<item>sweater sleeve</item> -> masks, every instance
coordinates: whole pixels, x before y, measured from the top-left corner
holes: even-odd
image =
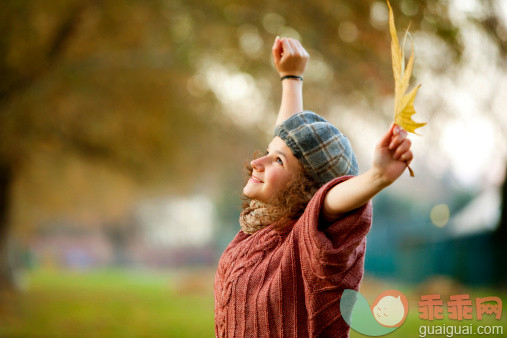
[[[323,226],[321,216],[324,199],[328,191],[336,185],[354,176],[343,176],[334,179],[321,187],[308,204],[303,214],[296,224],[294,230],[298,243],[303,273],[312,286],[317,289],[332,285],[336,285],[345,283],[351,286],[360,282],[363,272],[366,236],[370,229],[372,218],[372,205],[371,200],[362,206],[347,213],[330,225]]]

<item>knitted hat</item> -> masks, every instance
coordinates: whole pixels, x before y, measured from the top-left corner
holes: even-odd
[[[279,136],[287,145],[291,150],[293,154],[300,162],[305,170],[318,182],[323,184],[337,177],[347,175],[358,175],[358,166],[355,155],[347,138],[335,127],[320,116],[310,111],[303,111],[303,112],[293,115],[276,127],[274,136]]]

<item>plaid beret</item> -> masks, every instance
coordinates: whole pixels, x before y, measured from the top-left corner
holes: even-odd
[[[347,175],[358,175],[358,164],[350,143],[346,136],[341,133],[337,128],[315,113],[310,111],[304,111],[293,115],[275,128],[274,137],[279,136],[287,145],[291,150],[294,156],[299,160],[303,167],[317,182],[323,184],[337,177]]]

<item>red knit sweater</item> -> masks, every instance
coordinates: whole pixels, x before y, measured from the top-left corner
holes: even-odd
[[[345,176],[333,180],[324,185],[313,197],[307,206],[304,213],[294,225],[279,232],[268,226],[251,235],[240,231],[224,251],[219,261],[214,283],[215,299],[215,332],[217,337],[348,337],[349,327],[342,318],[339,310],[341,295],[344,289],[353,289],[358,291],[363,276],[366,236],[371,226],[372,210],[371,201],[341,218],[324,230],[319,230],[319,217],[326,192],[335,185],[351,177]]]

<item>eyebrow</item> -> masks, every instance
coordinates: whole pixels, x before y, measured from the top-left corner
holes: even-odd
[[[285,159],[287,158],[286,154],[278,150],[274,150],[274,152],[280,154],[278,155],[282,155]],[[268,154],[269,152],[269,148],[267,148]]]

